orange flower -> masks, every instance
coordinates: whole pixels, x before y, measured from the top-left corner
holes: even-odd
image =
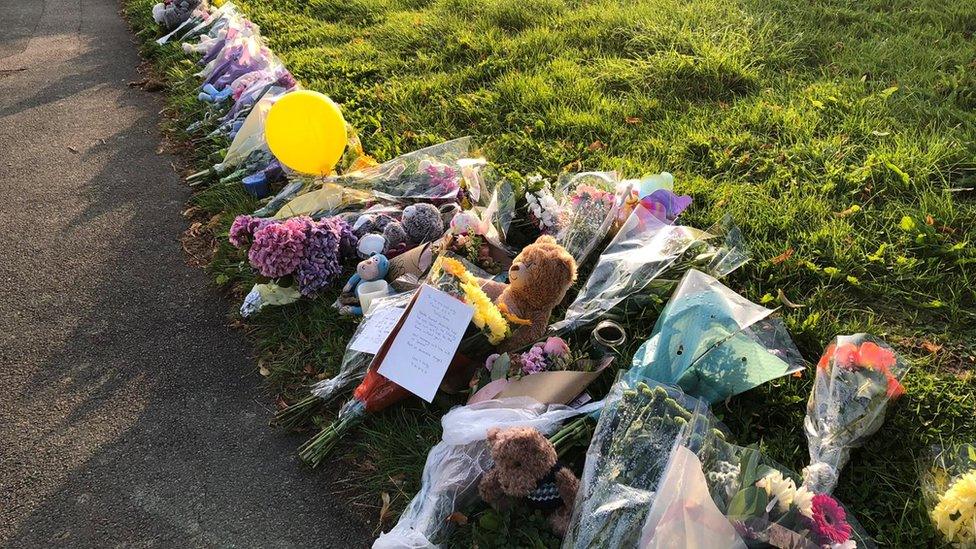
[[[867,341],[862,344],[858,352],[860,365],[885,371],[896,365],[896,357],[892,351],[873,342]]]
[[[818,368],[827,371],[829,368],[830,362],[833,357],[836,347],[834,343],[828,345],[818,363]]]

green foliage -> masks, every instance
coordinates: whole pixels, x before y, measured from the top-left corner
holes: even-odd
[[[837,493],[871,534],[885,545],[919,546],[934,538],[916,488],[915,459],[931,442],[972,439],[976,430],[973,332],[976,324],[976,118],[976,41],[976,3],[930,0],[796,1],[776,0],[243,0],[238,2],[260,27],[277,53],[303,83],[336,99],[360,134],[366,150],[380,160],[460,135],[475,135],[502,174],[553,174],[565,169],[618,169],[629,177],[667,169],[696,203],[682,221],[704,228],[728,214],[743,231],[755,258],[727,282],[747,297],[773,305],[779,295],[800,306],[783,308],[785,320],[805,356],[813,361],[835,333],[869,331],[886,338],[915,359],[906,398],[891,410],[886,425],[846,467]],[[303,385],[335,370],[353,325],[331,310],[332,295],[261,314],[251,325],[273,390],[300,397]],[[714,408],[742,444],[757,442],[769,457],[799,470],[808,459],[801,425],[811,376],[777,380]],[[375,417],[359,443],[377,463],[370,488],[399,493],[401,502],[416,489],[424,454],[438,436],[434,410],[409,407]],[[145,44],[142,51],[168,76],[170,129],[189,143],[188,157],[202,170],[228,145],[181,132],[208,112],[195,98],[194,67],[177,48],[155,47],[149,0],[125,0],[125,11]],[[252,211],[255,204],[237,185],[215,186],[194,195],[194,206],[217,215],[225,232],[235,214]],[[232,291],[245,291],[253,279],[241,253],[223,241],[210,271]],[[625,314],[631,338],[625,359],[650,331],[659,304]],[[474,518],[459,538],[489,547],[496,531]],[[528,547],[545,538],[528,535],[508,540]],[[923,342],[942,348],[936,354],[923,349]],[[519,536],[512,520],[505,535]]]

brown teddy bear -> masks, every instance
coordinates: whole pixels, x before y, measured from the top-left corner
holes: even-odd
[[[529,324],[513,328],[513,334],[497,347],[499,353],[520,349],[540,339],[545,333],[552,311],[563,299],[567,291],[575,281],[577,265],[573,257],[549,235],[542,235],[535,242],[525,247],[514,260],[509,270],[509,284],[483,279],[482,287],[486,294],[498,304],[506,307],[509,313],[529,321]]]
[[[550,527],[558,536],[563,536],[567,530],[580,481],[573,472],[558,461],[555,448],[538,430],[528,427],[514,427],[506,429],[490,428],[487,435],[493,466],[483,477],[479,485],[480,496],[487,503],[498,509],[506,507],[512,498],[525,499],[531,508],[553,511],[549,518]]]

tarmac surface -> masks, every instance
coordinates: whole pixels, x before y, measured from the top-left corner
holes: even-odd
[[[0,547],[364,547],[372,534],[360,515],[332,495],[343,472],[337,467],[314,473],[300,464],[294,454],[300,439],[267,427],[272,411],[243,334],[226,326],[230,303],[219,296],[203,271],[186,265],[178,239],[187,224],[180,214],[189,192],[172,169],[173,158],[157,154],[162,97],[126,85],[141,78],[136,44],[114,0],[0,0],[0,353]]]

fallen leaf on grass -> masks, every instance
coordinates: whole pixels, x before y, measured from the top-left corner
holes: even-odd
[[[629,116],[625,118],[625,122],[628,124],[636,125],[641,124],[642,120],[638,117]]]
[[[310,376],[312,376],[316,375],[316,371],[313,365],[308,364],[303,368],[304,373]]]
[[[289,407],[288,403],[281,394],[277,394],[275,400],[275,406],[278,411],[283,410]]]
[[[595,151],[600,150],[605,148],[605,146],[603,142],[599,140],[597,140],[593,142],[587,147],[589,151]]]
[[[446,520],[448,522],[450,522],[460,526],[464,526],[468,524],[468,517],[462,513],[455,511],[448,516]]]
[[[938,353],[942,348],[942,346],[927,340],[923,340],[921,345],[923,349],[932,354]]]
[[[268,377],[270,374],[270,370],[265,366],[264,361],[265,360],[259,360],[258,363],[260,376],[261,375],[264,377]]]
[[[389,493],[383,492],[381,495],[382,506],[380,510],[379,519],[380,524],[383,524],[389,517],[390,512],[391,500]]]
[[[926,215],[925,221],[927,225],[932,226],[936,223],[932,215]]]
[[[791,247],[778,256],[771,259],[771,263],[775,265],[779,265],[789,259],[796,251]]]

